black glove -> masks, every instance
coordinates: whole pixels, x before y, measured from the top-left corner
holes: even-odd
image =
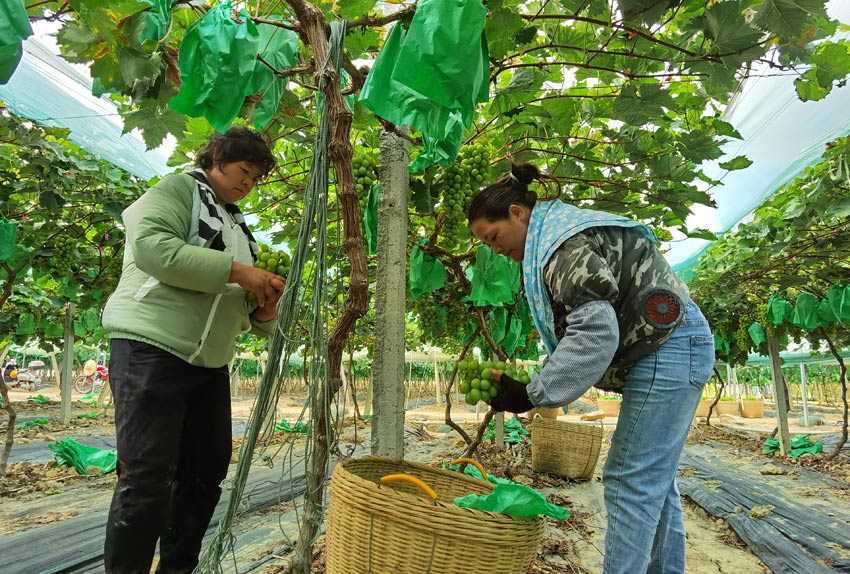
[[[502,373],[499,382],[500,389],[496,397],[492,398],[489,403],[492,408],[497,411],[505,411],[517,414],[529,411],[534,407],[529,398],[525,384]]]

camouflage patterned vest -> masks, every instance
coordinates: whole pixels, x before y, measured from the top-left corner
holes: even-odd
[[[650,354],[667,341],[683,319],[689,296],[689,289],[674,273],[652,240],[634,228],[604,226],[587,229],[563,242],[545,266],[543,275],[552,308],[556,336],[560,339],[564,335],[567,315],[578,306],[593,300],[609,300],[616,311],[620,334],[619,346],[610,366],[596,386],[610,391],[623,388],[628,370],[640,359]]]

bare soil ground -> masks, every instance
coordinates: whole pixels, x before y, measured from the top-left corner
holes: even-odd
[[[578,482],[532,471],[529,443],[510,448],[501,448],[485,442],[476,454],[489,472],[532,486],[547,495],[549,501],[569,507],[571,518],[562,523],[547,518],[547,534],[532,571],[536,574],[565,573],[577,574],[601,571],[606,526],[600,473],[615,420],[605,422],[608,429],[595,474],[591,480]],[[49,497],[66,492],[100,491],[104,494],[93,498],[104,502],[114,485],[114,476],[80,476],[72,469],[56,466],[55,462],[39,463],[23,461],[10,464],[6,477],[0,481],[0,538],[27,530],[36,536],[42,525],[69,520],[82,510],[64,510],[49,504]],[[769,570],[752,554],[725,522],[710,515],[694,503],[685,499],[688,574],[758,574]],[[78,401],[74,402],[70,426],[59,425],[58,389],[49,387],[37,393],[11,391],[19,419],[46,418],[50,421],[44,426],[15,429],[15,445],[53,442],[65,437],[110,436],[115,433],[110,409],[96,419],[78,418],[87,413],[104,411]],[[463,452],[465,445],[456,432],[444,428],[445,405],[431,405],[408,410],[406,423],[416,430],[407,437],[415,441],[418,460],[438,464]],[[695,424],[689,442],[724,444],[749,456],[760,457],[763,440],[775,424],[775,419],[720,420],[710,426]],[[850,483],[850,464],[846,456],[830,462],[821,455],[799,459],[782,459],[786,463],[807,467]],[[341,437],[343,443],[351,444],[369,442],[369,422],[354,421],[349,407]],[[463,405],[455,405],[452,417],[472,435],[484,413]],[[285,399],[279,405],[276,419],[295,423],[303,411],[301,400]],[[239,398],[233,401],[234,420],[247,421],[252,404],[250,399]],[[284,554],[256,571],[270,574],[283,571],[287,558]],[[265,439],[269,452],[287,439],[284,433]],[[320,538],[313,572],[325,573]],[[34,394],[42,394],[53,400],[45,405],[24,402]],[[279,521],[281,515],[267,509],[257,520]],[[242,438],[235,438],[232,462],[236,462]],[[0,410],[0,437],[5,434],[5,412]],[[579,420],[579,415],[563,415],[561,420]],[[87,512],[106,512],[106,508],[93,508]],[[838,432],[837,426],[818,430]],[[807,428],[795,429],[791,433],[806,432]]]

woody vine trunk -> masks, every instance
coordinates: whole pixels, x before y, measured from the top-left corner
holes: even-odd
[[[323,13],[313,4],[299,0],[287,0],[299,19],[299,33],[304,43],[311,47],[319,81],[324,74],[326,81],[318,82],[325,96],[332,125],[328,153],[336,174],[337,195],[342,209],[344,232],[344,248],[351,264],[350,281],[343,314],[328,340],[327,380],[319,391],[318,408],[312,409],[311,424],[315,436],[314,451],[307,477],[306,503],[294,559],[289,568],[290,573],[300,572],[309,573],[312,547],[323,513],[322,501],[329,456],[329,404],[342,385],[340,368],[346,341],[357,320],[366,312],[368,304],[368,280],[366,259],[358,215],[358,198],[352,168],[352,147],[350,141],[350,131],[353,114],[345,102],[341,92],[338,72],[331,63],[319,69],[328,57],[329,48],[328,31]]]

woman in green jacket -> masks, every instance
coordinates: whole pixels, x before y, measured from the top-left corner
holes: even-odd
[[[228,365],[234,354],[235,338],[242,333],[270,334],[277,303],[285,286],[285,279],[253,265],[259,249],[237,205],[274,166],[275,161],[267,143],[254,130],[234,126],[224,134],[215,133],[197,157],[198,168],[165,177],[123,212],[126,242],[121,279],[103,312],[103,324],[111,335],[110,382],[114,396],[118,459],[118,477],[107,524],[104,565],[108,574],[149,573],[157,540],[160,544],[159,574],[190,573],[196,566],[203,536],[222,491],[219,486],[226,474],[231,455],[230,379]],[[258,303],[248,304],[247,293],[254,294]]]

